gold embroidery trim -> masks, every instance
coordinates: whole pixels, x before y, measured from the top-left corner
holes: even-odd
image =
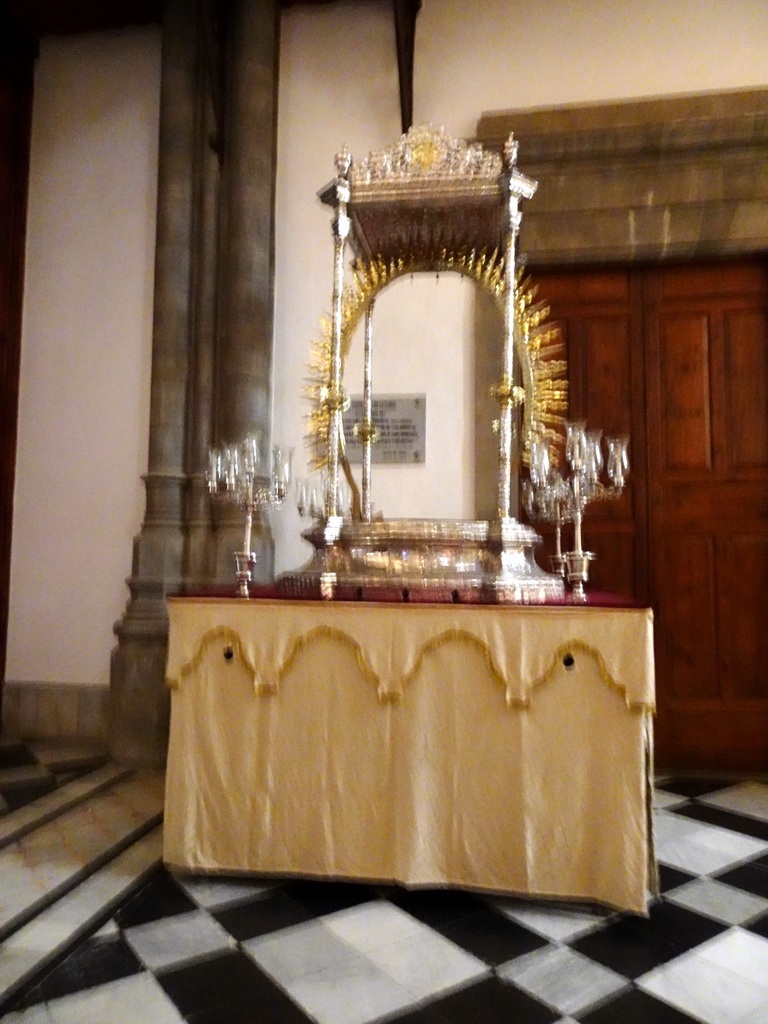
[[[254,680],[254,692],[258,695],[271,695],[277,692],[277,683],[260,681],[256,667],[248,656],[239,634],[229,626],[218,626],[203,634],[193,657],[180,668],[178,678],[166,676],[166,685],[171,689],[177,689],[184,679],[196,671],[210,647],[222,641],[232,648],[232,652],[243,664]],[[280,683],[303,650],[317,640],[327,639],[336,641],[353,650],[361,673],[377,687],[379,699],[383,701],[397,699],[384,690],[378,677],[367,661],[359,644],[352,637],[340,630],[325,625],[313,628],[293,642],[288,654],[275,673],[276,681]]]
[[[548,668],[525,689],[525,696],[518,697],[511,693],[509,683],[500,670],[488,644],[471,632],[454,628],[446,630],[422,644],[411,667],[393,689],[386,688],[366,658],[360,644],[349,634],[337,628],[321,625],[311,629],[294,641],[288,653],[275,673],[276,682],[281,682],[303,651],[316,641],[324,639],[340,643],[354,653],[361,674],[376,687],[380,703],[396,702],[401,699],[405,688],[418,676],[426,656],[436,652],[446,644],[454,642],[467,645],[482,654],[487,668],[495,683],[505,690],[507,707],[530,708],[531,696],[535,690],[549,682],[562,666],[564,658],[577,652],[590,655],[594,660],[603,683],[622,695],[628,708],[634,710],[656,711],[654,702],[629,700],[626,686],[614,678],[600,652],[585,641],[575,639],[561,643],[556,650]],[[208,631],[202,636],[194,656],[180,668],[178,678],[166,677],[166,685],[172,689],[177,688],[183,680],[197,669],[210,646],[222,641],[229,645],[254,680],[254,690],[257,695],[270,695],[276,692],[278,684],[259,681],[256,667],[248,656],[239,634],[229,626],[218,626]]]
[[[280,682],[293,665],[300,654],[315,641],[324,639],[338,642],[352,651],[355,655],[357,663],[362,675],[377,688],[377,693],[380,700],[385,701],[391,699],[383,687],[381,681],[368,662],[363,653],[361,646],[353,637],[341,630],[331,627],[322,625],[313,628],[294,641],[290,651],[277,672],[277,677]]]
[[[474,634],[464,630],[452,628],[439,634],[423,644],[419,650],[412,667],[404,676],[399,686],[395,699],[399,699],[405,686],[409,684],[416,678],[427,655],[434,653],[446,644],[454,642],[465,644],[483,655],[487,668],[494,681],[505,689],[507,706],[511,706],[520,702],[510,694],[508,683],[498,667],[488,644]]]
[[[602,682],[622,695],[627,707],[631,710],[642,710],[655,712],[655,703],[642,700],[631,700],[628,695],[627,686],[613,677],[601,653],[591,645],[581,640],[569,640],[559,645],[549,666],[543,674],[533,681],[528,690],[529,694],[552,679],[557,671],[562,667],[564,658],[577,652],[590,655],[594,659]],[[530,706],[530,695],[525,701],[525,706]]]
[[[199,642],[194,656],[179,669],[178,678],[168,676],[165,681],[168,688],[177,689],[185,678],[194,672],[200,665],[204,656],[212,645],[222,641],[227,645],[231,647],[233,652],[244,665],[253,678],[256,679],[256,667],[249,658],[239,635],[235,630],[228,626],[217,626],[205,632]],[[275,687],[268,684],[255,683],[257,692],[273,692]]]

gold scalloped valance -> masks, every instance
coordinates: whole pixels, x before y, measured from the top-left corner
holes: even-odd
[[[603,682],[621,694],[629,708],[654,710],[652,612],[647,609],[552,607],[535,609],[491,606],[401,605],[335,602],[331,603],[207,600],[191,602],[169,601],[172,626],[178,608],[183,607],[184,629],[176,633],[167,668],[168,686],[180,687],[209,651],[221,647],[221,657],[244,664],[257,694],[273,694],[300,654],[322,640],[343,646],[354,652],[362,674],[376,689],[381,702],[397,701],[419,672],[424,659],[448,644],[473,647],[483,655],[490,677],[503,689],[508,707],[528,707],[537,688],[551,680],[559,669],[572,667],[578,658],[591,658]]]

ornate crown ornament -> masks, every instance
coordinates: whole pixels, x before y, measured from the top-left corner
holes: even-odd
[[[502,170],[502,160],[499,154],[486,150],[479,144],[453,138],[443,128],[430,125],[412,127],[396,144],[379,151],[372,152],[350,168],[350,183],[354,189],[363,189],[370,184],[385,183],[427,182],[432,186],[438,182],[485,182],[495,186]]]

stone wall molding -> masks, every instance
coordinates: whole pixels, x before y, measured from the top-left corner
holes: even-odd
[[[512,130],[520,142],[520,166],[540,183],[535,197],[526,204],[521,240],[530,265],[558,265],[709,258],[754,255],[768,250],[768,90],[762,89],[533,110],[496,112],[483,115],[478,124],[478,140],[485,145],[501,147]]]

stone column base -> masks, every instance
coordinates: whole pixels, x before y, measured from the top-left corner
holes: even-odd
[[[109,720],[109,747],[111,757],[117,762],[130,765],[161,767],[165,764],[168,738],[170,699],[164,683],[167,654],[167,634],[137,638],[124,635],[112,654]]]

